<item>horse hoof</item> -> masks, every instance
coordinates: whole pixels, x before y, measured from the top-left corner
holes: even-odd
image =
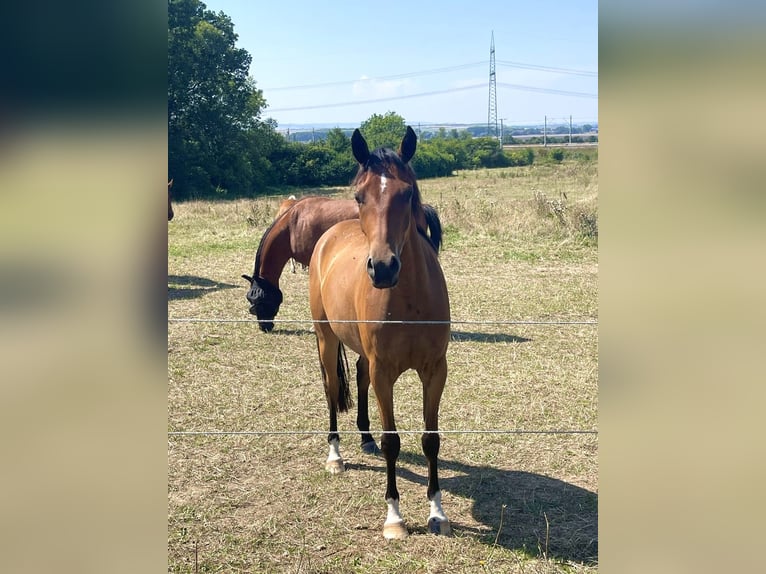
[[[345,465],[342,459],[336,459],[338,460],[326,461],[325,468],[330,474],[334,475],[343,473],[345,470]]]
[[[399,521],[401,522],[396,522],[384,524],[383,531],[383,535],[385,539],[391,540],[395,539],[399,540],[403,540],[407,538],[409,534],[405,526],[403,521]]]
[[[447,536],[451,535],[451,526],[449,520],[440,520],[435,517],[431,517],[428,522],[428,526],[429,532],[436,535],[440,535]]]
[[[369,441],[362,444],[361,447],[362,451],[366,454],[380,456],[381,452],[374,440],[373,441]]]

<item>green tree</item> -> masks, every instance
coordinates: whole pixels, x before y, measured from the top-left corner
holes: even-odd
[[[406,132],[406,125],[403,117],[390,110],[384,115],[374,114],[360,125],[360,130],[367,142],[368,146],[371,150],[380,147],[386,147],[397,150]]]
[[[174,191],[181,197],[193,194],[207,195],[217,190],[227,190],[239,195],[251,195],[253,184],[264,177],[263,170],[269,167],[254,160],[251,152],[258,148],[256,139],[265,127],[259,119],[266,102],[248,72],[252,57],[245,50],[236,47],[237,36],[231,19],[222,12],[211,12],[200,0],[168,0],[168,175],[174,179]]]
[[[351,145],[350,140],[340,128],[337,127],[330,130],[327,135],[326,140],[327,145],[336,152],[340,154],[345,153],[351,153]]]

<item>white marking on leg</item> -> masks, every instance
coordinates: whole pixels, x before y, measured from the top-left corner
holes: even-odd
[[[402,523],[403,519],[400,514],[399,507],[399,500],[393,499],[385,499],[388,507],[387,516],[386,520],[384,524],[387,525],[391,524]]]
[[[428,523],[430,533],[446,535],[451,534],[451,527],[448,519],[442,508],[441,499],[441,492],[438,490],[430,501],[430,511]]]
[[[430,502],[430,511],[429,520],[434,517],[441,521],[448,520],[443,510],[441,502],[441,492],[437,491],[434,495],[433,499]]]
[[[339,439],[332,439],[329,443],[329,452],[327,461],[329,462],[342,459],[339,450]]]
[[[325,466],[326,470],[333,474],[337,474],[342,473],[345,469],[343,461],[339,451],[339,439],[332,439],[329,443],[329,451],[327,460]]]

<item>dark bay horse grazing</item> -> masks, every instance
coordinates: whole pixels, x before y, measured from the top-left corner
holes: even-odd
[[[279,288],[279,280],[285,265],[292,257],[301,264],[308,265],[317,241],[324,232],[338,222],[358,217],[358,208],[355,201],[311,196],[299,199],[279,216],[275,220],[263,234],[256,252],[253,276],[241,275],[251,284],[246,297],[250,304],[250,312],[263,322],[259,323],[260,329],[265,332],[273,331],[274,323],[270,321],[276,316],[284,296]]]
[[[439,534],[450,534],[451,526],[442,508],[437,468],[440,439],[438,432],[439,405],[447,375],[446,353],[450,334],[450,307],[446,284],[434,246],[419,223],[426,216],[414,172],[408,163],[415,153],[417,137],[409,126],[397,152],[381,147],[371,153],[359,129],[352,135],[352,151],[360,166],[355,181],[355,199],[359,205],[359,221],[340,222],[324,234],[316,246],[309,269],[310,301],[330,419],[329,452],[325,467],[332,475],[346,470],[339,449],[336,413],[348,410],[350,399],[344,344],[358,353],[357,378],[360,412],[366,406],[369,384],[373,387],[384,432],[380,443],[385,458],[387,483],[385,498],[388,508],[383,530],[384,538],[405,538],[408,534],[400,513],[395,467],[400,450],[400,440],[394,420],[393,386],[398,377],[408,369],[415,369],[422,381],[425,430],[421,440],[428,467],[429,531]],[[383,320],[436,322],[428,324],[384,324]]]
[[[282,203],[286,208],[264,232],[256,252],[253,275],[241,275],[251,284],[246,296],[250,306],[250,312],[260,320],[259,327],[264,332],[271,332],[274,327],[273,321],[283,300],[283,295],[279,287],[279,280],[285,265],[292,258],[304,265],[309,265],[314,248],[321,235],[337,222],[359,218],[359,210],[356,201],[316,196],[309,196],[300,199],[289,205],[289,199]],[[441,227],[435,208],[426,205],[420,219],[421,228],[429,230],[431,241],[438,251],[441,241]]]

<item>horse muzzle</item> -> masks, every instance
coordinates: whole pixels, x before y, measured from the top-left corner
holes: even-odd
[[[396,255],[392,255],[391,259],[387,262],[381,261],[374,261],[370,256],[366,263],[367,272],[372,282],[373,287],[380,289],[390,288],[397,285],[399,278],[399,273],[401,269],[401,264],[399,259]]]

